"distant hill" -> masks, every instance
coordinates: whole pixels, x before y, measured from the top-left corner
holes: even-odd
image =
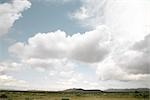
[[[140,92],[150,92],[150,89],[148,88],[139,88],[135,89],[108,89],[104,91],[107,92],[137,92],[135,91]]]
[[[63,91],[66,92],[104,92],[100,90],[94,90],[96,89],[92,90],[86,90],[79,88],[74,88],[72,89],[68,89]]]

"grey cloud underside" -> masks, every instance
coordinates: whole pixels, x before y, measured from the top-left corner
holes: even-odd
[[[72,55],[73,58],[79,61],[82,61],[89,62],[89,63],[102,61],[104,58],[105,60],[105,58],[109,52],[106,48],[99,48],[97,45],[96,47],[93,45],[87,47],[81,46],[80,49],[78,48],[72,51],[73,52],[74,52]]]
[[[145,36],[144,40],[142,40],[138,42],[135,43],[132,48],[134,50],[145,53],[145,54],[149,55],[150,51],[150,34],[146,35],[148,36]]]
[[[101,80],[112,80],[129,81],[135,81],[139,82],[142,81],[149,82],[150,74],[150,39],[150,34],[149,34],[145,36],[143,40],[138,41],[126,47],[128,49],[120,49],[116,43],[115,44],[118,50],[123,50],[119,52],[121,53],[117,53],[116,48],[115,50],[114,48],[115,52],[114,54],[111,54],[101,62],[98,64],[97,73],[99,76]]]
[[[136,66],[136,69],[141,69],[136,71],[138,72],[141,73],[139,72],[149,74],[150,72],[150,34],[146,35],[148,36],[145,36],[144,40],[142,40],[138,42],[137,42],[133,45],[132,49],[142,54],[136,58],[135,57],[135,62],[133,62],[133,66]]]
[[[123,57],[127,57],[130,58],[123,63],[120,63],[120,66],[124,67],[125,70],[130,73],[139,74],[149,74],[150,72],[150,34],[148,34],[144,39],[133,44],[131,48],[130,47],[131,54]]]
[[[124,70],[130,73],[139,74],[149,74],[150,72],[150,57],[147,55],[143,54],[141,55],[136,57],[132,59],[131,60],[131,61],[125,63],[127,64],[120,64],[120,66],[123,65],[121,66],[125,68],[122,69],[126,69]]]

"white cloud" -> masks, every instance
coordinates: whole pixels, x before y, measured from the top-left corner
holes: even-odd
[[[6,73],[19,70],[20,69],[22,65],[18,63],[14,62],[6,61],[8,62],[0,62],[0,75],[6,74]]]
[[[10,88],[8,87],[12,88],[10,87],[28,87],[28,83],[26,81],[22,80],[15,79],[15,78],[9,75],[6,75],[11,72],[15,72],[19,70],[22,66],[22,65],[18,63],[12,62],[8,61],[10,62],[0,62],[0,85],[1,89],[4,87]]]
[[[104,25],[107,26],[110,30],[115,40],[118,40],[118,42],[125,42],[129,41],[133,43],[134,42],[140,40],[142,40],[144,37],[145,36],[150,33],[150,27],[149,29],[150,23],[150,18],[149,20],[150,15],[149,11],[150,7],[150,3],[149,0],[82,0],[82,5],[79,10],[78,10],[72,14],[72,17],[76,19],[84,26],[86,26],[94,28],[100,25]]]
[[[47,70],[49,71],[50,75],[59,74],[64,74],[63,76],[65,76],[65,71],[67,73],[71,73],[73,70],[75,66],[75,64],[73,62],[69,61],[66,59],[42,59],[32,58],[30,59],[25,60],[21,63],[23,63],[31,67],[37,69],[35,68],[40,68],[46,71]]]
[[[101,24],[103,24],[104,17],[105,7],[106,0],[81,0],[82,4],[83,4],[80,8],[80,9],[73,13],[72,16],[74,18],[78,19],[81,23],[82,24],[88,26],[96,27],[97,26]]]
[[[104,60],[104,61],[99,63],[98,66],[97,74],[99,75],[100,79],[105,80],[115,80],[132,81],[138,81],[139,83],[143,81],[148,82],[150,81],[150,61],[149,46],[150,48],[149,41],[149,35],[147,35],[143,40],[135,42],[136,43],[132,44],[131,45],[126,47],[126,49],[122,48],[118,48],[121,46],[119,44],[116,48],[121,50],[117,51],[118,50],[114,49],[113,53],[111,53],[109,57]],[[125,46],[124,44],[123,46]]]
[[[136,40],[142,37],[140,36],[144,36],[140,34],[148,34],[146,33],[150,32],[149,25],[150,27],[150,19],[149,21],[150,13],[149,14],[150,5],[149,7],[150,3],[149,0],[80,0],[82,1],[82,5],[79,10],[78,10],[72,14],[72,17],[78,19],[81,24],[87,26],[93,27],[97,27],[99,25],[103,24],[107,25],[110,29],[112,29],[114,35],[121,39],[126,38],[124,39]]]
[[[87,13],[86,14],[87,10],[83,7],[82,8],[81,6],[80,11],[76,12],[73,17],[74,17],[80,20],[83,20],[89,17]]]
[[[150,17],[149,8],[150,10],[150,4],[149,0],[115,0],[115,2],[112,0],[108,0],[107,2],[105,14],[105,24],[110,28],[113,33],[113,37],[114,35],[115,39],[117,39],[121,41],[127,41],[134,42],[143,39],[148,33],[149,35],[150,29],[149,31],[150,20],[147,18]]]
[[[114,63],[116,62],[111,59],[113,58],[108,58],[110,59],[105,59],[105,61],[102,61],[104,62],[98,64],[97,74],[99,75],[100,80],[112,80],[127,81],[135,81],[139,82],[139,83],[143,81],[148,82],[150,81],[149,78],[150,78],[150,74],[149,73],[139,72],[136,73],[131,70],[136,70],[140,71],[141,69],[142,68],[138,68],[135,66],[130,66],[130,67],[123,65],[122,66],[120,65],[119,67],[118,63],[120,62],[116,63]],[[127,63],[128,65],[128,60],[127,62],[125,58],[124,60],[126,65]]]
[[[81,82],[83,78],[80,72],[75,71],[77,65],[76,62],[66,59],[31,59],[27,60],[27,62],[23,62],[24,64],[25,65],[30,66],[34,71],[34,69],[38,71],[38,73],[44,73],[45,75],[46,76],[41,76],[43,80],[44,80],[42,84],[44,84],[42,87],[39,83],[35,84],[31,84],[30,87],[31,88],[39,89],[50,90],[60,90],[68,88],[72,88],[76,86],[75,84]],[[38,81],[41,79],[37,80]],[[33,86],[36,85],[35,87]]]
[[[28,87],[28,85],[26,81],[14,79],[13,77],[5,75],[0,75],[0,84],[1,88],[6,86],[9,87]]]
[[[73,87],[75,83],[79,83],[81,81],[82,77],[79,73],[75,71],[76,65],[77,67],[76,63],[67,59],[46,59],[30,58],[32,59],[27,59],[20,62],[21,63],[9,62],[1,62],[0,65],[0,85],[1,89],[23,89],[34,89],[49,90],[53,90],[53,88],[56,90],[61,90],[66,88]],[[37,81],[36,83],[35,83],[29,80],[31,79],[26,78],[27,74],[32,74],[33,71],[35,74],[35,70],[38,74],[40,73],[44,73],[40,75],[41,79],[40,78],[36,78],[32,76],[32,80]],[[15,73],[20,73],[22,76],[26,81],[22,80],[21,81]],[[32,72],[30,73],[30,72],[25,74],[25,70],[32,70]],[[43,85],[41,86],[40,82],[38,81],[43,80],[42,83]],[[67,84],[69,85],[64,86],[62,85]],[[22,70],[24,74],[21,74],[22,72]]]
[[[122,66],[123,69],[130,73],[139,74],[149,74],[150,70],[149,68],[150,62],[149,63],[150,59],[150,55],[148,54],[144,54],[140,52],[130,50],[130,51],[125,52],[124,54],[120,55],[121,56],[117,58],[119,58],[116,63],[120,66]],[[126,60],[123,60],[124,59]]]
[[[150,53],[149,55],[150,49],[150,40],[149,42],[150,38],[148,37],[150,37],[148,34],[144,39],[136,42],[132,45],[120,55],[117,57],[116,62],[118,65],[122,67],[122,70],[123,68],[126,72],[136,74],[149,74],[150,72]]]
[[[0,16],[1,14],[0,19],[0,37],[8,32],[11,27],[12,27],[16,20],[17,20],[22,16],[21,13],[25,10],[29,8],[30,8],[31,4],[28,0],[12,0],[12,1],[8,3],[4,3],[0,4]]]
[[[79,61],[82,62],[88,63],[101,61],[102,60],[106,57],[109,52],[109,47],[108,45],[111,39],[110,34],[107,29],[103,26],[99,26],[101,27],[97,27],[95,30],[87,32],[83,34],[81,34],[79,33],[71,36],[67,36],[65,32],[59,31],[47,33],[39,33],[37,34],[33,37],[28,40],[28,43],[17,43],[10,47],[9,50],[11,52],[15,54],[19,57],[23,59],[36,58],[45,59],[49,58],[54,59],[59,59],[66,58]]]
[[[39,2],[52,4],[53,3],[67,3],[72,1],[74,0],[31,0],[29,1]]]
[[[87,32],[82,34],[78,33],[72,36],[66,35],[66,33],[59,30],[55,32],[43,33],[39,33],[34,36],[30,38],[29,38],[27,43],[19,42],[13,45],[9,48],[9,52],[18,57],[22,65],[26,66],[30,66],[32,68],[36,69],[41,72],[45,72],[48,71],[49,75],[46,77],[47,81],[51,80],[51,82],[52,86],[50,88],[53,86],[58,87],[60,87],[60,89],[65,88],[64,84],[67,84],[66,88],[76,87],[76,82],[80,86],[79,84],[83,77],[80,72],[76,71],[75,70],[76,66],[78,66],[78,63],[86,63],[86,64],[90,63],[94,63],[102,61],[108,55],[110,50],[109,43],[111,40],[110,32],[108,30],[105,26],[100,26],[95,29],[95,30]],[[38,86],[35,87],[38,88]]]
[[[80,9],[75,12],[72,17],[78,19],[81,24],[85,26],[89,26],[93,28],[94,28],[102,24],[108,27],[111,32],[112,37],[111,46],[111,50],[109,56],[106,57],[103,61],[98,63],[97,66],[97,73],[102,80],[128,80],[133,81],[138,80],[136,81],[140,82],[140,80],[148,81],[150,69],[149,71],[150,64],[149,47],[149,42],[148,35],[150,31],[150,21],[148,17],[150,17],[150,13],[149,12],[150,8],[150,4],[149,0],[84,0],[82,1],[83,5],[80,8]],[[134,46],[134,49],[130,49]],[[143,40],[144,38],[145,36],[145,40]]]

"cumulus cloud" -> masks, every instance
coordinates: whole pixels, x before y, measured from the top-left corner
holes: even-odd
[[[150,27],[149,29],[150,23],[150,19],[149,21],[150,13],[149,14],[150,5],[149,7],[150,3],[149,0],[107,0],[81,0],[82,2],[82,6],[76,11],[72,14],[72,17],[76,19],[84,26],[86,26],[94,28],[98,26],[99,25],[106,25],[110,30],[113,34],[111,35],[116,39],[121,41],[118,42],[126,41],[130,41],[134,42],[140,40],[146,35],[150,32]]]
[[[108,31],[107,27],[103,26],[98,26],[95,30],[84,33],[78,33],[71,36],[67,35],[68,34],[64,32],[59,30],[54,32],[44,33],[39,33],[32,37],[27,40],[29,41],[22,43],[24,42],[19,42],[13,45],[9,48],[9,52],[14,55],[18,57],[22,65],[30,67],[35,69],[41,72],[45,72],[46,71],[50,74],[46,77],[47,81],[50,80],[52,84],[58,85],[61,89],[64,88],[64,84],[67,84],[65,88],[70,88],[74,86],[75,86],[75,84],[80,82],[83,78],[83,77],[80,72],[79,72],[75,70],[76,66],[78,66],[78,63],[83,63],[87,64],[99,62],[103,61],[107,56],[108,55],[111,48],[110,47],[111,36],[109,31]]]
[[[12,27],[16,20],[18,20],[22,15],[21,13],[25,10],[29,8],[30,8],[31,4],[28,0],[12,0],[12,1],[8,3],[4,3],[0,4],[0,16],[1,14],[0,19],[0,36],[2,36],[2,35],[7,33],[11,27]]]
[[[72,14],[72,17],[77,19],[82,25],[87,26],[94,28],[102,24],[108,27],[111,32],[112,37],[111,46],[111,50],[109,56],[106,57],[103,61],[99,62],[95,65],[93,66],[97,66],[97,70],[96,71],[101,80],[118,80],[133,81],[137,80],[138,81],[143,80],[148,81],[149,76],[150,78],[149,71],[150,59],[149,52],[150,48],[149,43],[150,43],[149,39],[149,35],[150,30],[149,25],[150,27],[150,20],[147,18],[150,17],[149,11],[150,7],[150,3],[149,0],[86,0],[82,1],[82,6],[76,11]]]
[[[11,52],[15,54],[19,57],[23,59],[34,58],[40,58],[45,59],[49,58],[54,59],[59,59],[66,58],[79,61],[81,62],[90,63],[97,62],[102,60],[107,56],[109,52],[109,48],[108,44],[109,44],[111,38],[110,34],[104,26],[99,26],[101,27],[97,27],[95,30],[87,32],[83,34],[81,34],[79,33],[71,36],[67,36],[65,32],[59,31],[47,33],[39,33],[37,34],[33,37],[28,40],[28,43],[17,43],[10,47],[9,50]]]
[[[111,0],[81,0],[82,2],[82,6],[76,11],[71,16],[77,19],[81,22],[81,24],[88,26],[95,27],[101,24],[107,24],[110,28],[114,29],[115,27],[115,31],[118,31],[130,32],[132,33],[130,35],[134,34],[132,32],[135,31],[141,33],[140,32],[146,29],[144,27],[148,27],[148,26],[150,22],[149,18],[150,14],[148,13],[150,8],[149,5],[149,0]],[[137,31],[135,29],[135,28],[138,29]],[[143,25],[147,25],[145,26],[143,27]],[[125,35],[124,32],[123,34]],[[133,23],[130,23],[131,22]],[[140,24],[137,24],[138,23]],[[127,30],[128,28],[128,31]]]

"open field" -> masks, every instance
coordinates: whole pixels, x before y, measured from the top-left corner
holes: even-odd
[[[42,91],[0,91],[0,96],[1,96],[0,100],[150,100],[149,98],[150,96],[149,92],[123,92],[125,93],[121,92],[93,92],[95,93],[91,92],[92,93],[88,92],[85,93],[81,92],[50,92],[44,91],[46,92]]]

